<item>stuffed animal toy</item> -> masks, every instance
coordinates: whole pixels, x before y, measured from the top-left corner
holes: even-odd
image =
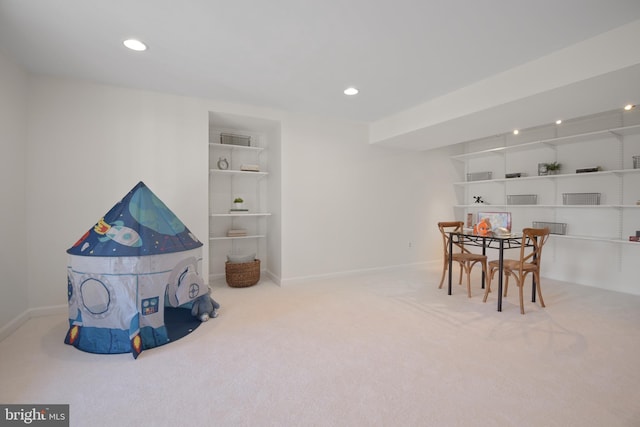
[[[199,318],[203,322],[205,322],[211,318],[214,318],[218,316],[217,311],[220,307],[219,303],[212,299],[210,295],[210,288],[208,293],[197,298],[193,302],[192,308],[191,312],[193,316]]]

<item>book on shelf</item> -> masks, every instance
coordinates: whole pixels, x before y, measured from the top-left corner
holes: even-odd
[[[245,208],[232,208],[228,211],[231,213],[241,213],[245,212],[245,213],[249,211],[249,209]]]
[[[247,230],[245,229],[231,229],[227,231],[227,237],[238,237],[247,236]]]
[[[260,172],[260,166],[256,164],[242,164],[240,168],[241,171]]]

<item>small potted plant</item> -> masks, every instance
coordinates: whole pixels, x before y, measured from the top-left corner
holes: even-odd
[[[558,173],[561,168],[561,164],[555,161],[554,162],[545,164],[547,170],[549,175],[554,175],[558,174]]]
[[[243,207],[244,200],[240,197],[236,197],[233,201],[234,208],[237,209],[242,209]]]

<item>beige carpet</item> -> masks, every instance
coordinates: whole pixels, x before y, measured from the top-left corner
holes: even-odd
[[[640,426],[640,297],[565,283],[542,281],[547,309],[527,301],[525,316],[519,314],[516,289],[505,299],[502,312],[496,312],[495,295],[484,305],[478,287],[469,300],[463,287],[455,286],[453,297],[438,289],[439,270],[427,271],[397,271],[328,280],[281,288],[265,280],[252,288],[232,289],[220,282],[214,286],[213,297],[222,304],[219,317],[204,324],[188,336],[177,342],[143,352],[137,361],[129,355],[100,355],[85,353],[63,343],[67,325],[66,315],[32,319],[0,344],[0,403],[70,403],[72,426],[563,426]]]

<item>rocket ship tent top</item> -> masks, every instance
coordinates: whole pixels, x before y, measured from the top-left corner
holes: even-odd
[[[118,203],[91,229],[84,234],[67,252],[72,255],[109,257],[154,255],[189,250],[203,245],[187,228],[143,182],[139,183]]]
[[[65,342],[87,352],[98,353],[132,353],[136,358],[142,350],[165,344],[186,335],[199,325],[200,321],[192,316],[190,310],[192,302],[209,291],[199,274],[202,244],[176,216],[140,181],[135,187],[69,249],[68,279],[69,327]]]

